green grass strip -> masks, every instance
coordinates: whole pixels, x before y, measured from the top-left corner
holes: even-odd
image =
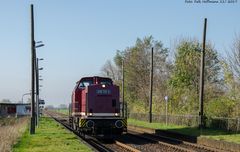
[[[36,134],[32,135],[29,134],[29,130],[26,130],[26,131],[19,142],[13,147],[13,152],[55,152],[53,151],[60,152],[89,152],[92,150],[91,149],[79,141],[75,135],[68,131],[62,126],[53,120],[53,119],[45,117],[41,117],[43,118],[40,118],[40,124],[38,128],[36,128]]]

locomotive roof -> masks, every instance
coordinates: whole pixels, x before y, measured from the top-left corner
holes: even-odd
[[[95,78],[108,79],[112,81],[112,79],[108,77],[103,77],[97,76],[93,76],[91,77],[82,77],[79,81],[75,82],[77,83],[82,80],[85,79],[91,79]]]

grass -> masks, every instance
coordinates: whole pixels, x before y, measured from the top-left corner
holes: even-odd
[[[20,118],[12,117],[8,117],[4,118],[0,118],[0,126],[11,125],[17,124],[16,123],[19,119]]]
[[[223,135],[219,135],[211,136],[206,136],[204,137],[210,138],[215,140],[219,140],[231,142],[235,143],[240,144],[240,134],[227,134]]]
[[[149,123],[145,121],[135,120],[137,119],[130,119],[132,118],[128,119],[128,124],[133,125],[141,126],[143,127],[155,129],[164,129],[164,130],[168,129],[183,128],[184,126],[173,125],[171,124],[167,125],[163,123]]]
[[[1,118],[0,121],[0,151],[3,152],[7,152],[11,151],[12,147],[17,141],[18,138],[23,134],[27,127],[28,121],[29,123],[29,118],[25,117],[21,117],[23,118]]]
[[[240,144],[240,133],[236,134],[236,132],[228,132],[223,130],[209,129],[204,129],[200,130],[196,127],[192,127],[173,125],[171,124],[167,125],[163,123],[149,123],[145,121],[141,121],[133,119],[128,119],[128,124],[131,125],[139,126],[148,128],[157,129],[166,130],[183,134],[193,136],[198,136],[205,137],[217,140],[222,140],[230,142],[234,142]]]
[[[43,117],[40,119],[40,123],[39,128],[36,129],[36,133],[34,135],[30,135],[28,130],[25,132],[21,140],[21,141],[14,146],[13,152],[53,152],[51,151],[64,152],[68,151],[71,152],[86,152],[91,151],[91,149],[79,141],[76,136],[68,131],[62,126],[54,121],[53,119],[47,117]]]
[[[69,109],[57,109],[56,112],[62,113],[68,115],[69,113]]]

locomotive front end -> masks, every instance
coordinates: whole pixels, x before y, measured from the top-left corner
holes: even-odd
[[[123,133],[123,132],[127,130],[127,120],[121,116],[120,110],[119,91],[119,86],[112,84],[112,80],[108,78],[98,77],[93,77],[93,79],[89,78],[80,80],[78,88],[80,88],[79,94],[80,100],[80,107],[75,106],[74,108],[76,109],[76,107],[80,109],[80,111],[76,113],[80,115],[76,115],[72,118],[76,121],[73,121],[76,130],[78,130],[83,133],[100,136],[105,136],[103,137],[110,136],[119,135]],[[90,81],[89,85],[84,84],[84,80]]]
[[[85,127],[91,128],[91,130],[94,134],[107,136],[105,135],[118,135],[125,131],[127,126],[126,119],[123,119],[120,115],[120,111],[119,92],[119,88],[118,86],[106,83],[99,83],[101,84],[92,85],[87,87],[86,90],[86,96],[87,100],[86,109],[87,118],[81,122],[79,123],[85,125]]]

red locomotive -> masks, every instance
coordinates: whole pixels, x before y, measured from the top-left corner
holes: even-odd
[[[127,120],[121,116],[120,110],[119,91],[119,87],[113,84],[112,80],[110,78],[100,77],[95,76],[93,77],[85,77],[81,79],[77,82],[72,94],[72,101],[70,109],[70,123],[73,129],[80,132],[80,133],[100,136],[115,135],[119,135],[126,131],[127,127]]]

